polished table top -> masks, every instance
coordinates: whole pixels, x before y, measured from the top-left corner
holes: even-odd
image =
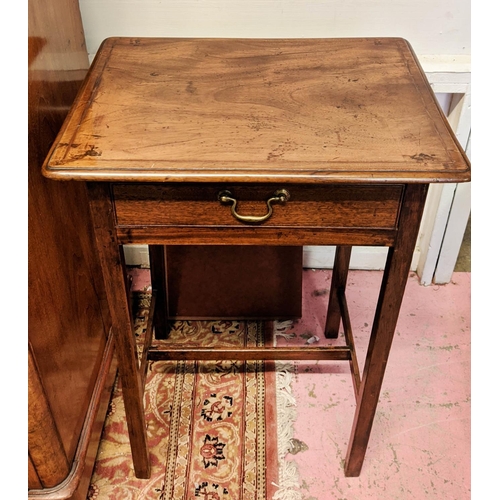
[[[455,138],[408,43],[398,38],[332,39],[209,39],[111,38],[104,41],[84,84],[43,168],[44,175],[51,178],[92,181],[187,182],[228,182],[373,183],[386,182],[403,183],[458,182],[470,180],[469,162]]]

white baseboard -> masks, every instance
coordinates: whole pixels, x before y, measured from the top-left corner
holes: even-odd
[[[353,247],[350,263],[350,269],[367,270],[380,270],[384,269],[387,255],[387,247]],[[303,268],[326,269],[331,269],[333,265],[335,253],[335,246],[305,246],[303,256]]]
[[[148,245],[123,245],[124,252],[124,256],[126,265],[131,266],[138,266],[148,268],[149,266],[149,258]]]

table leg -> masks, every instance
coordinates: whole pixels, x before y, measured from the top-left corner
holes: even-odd
[[[411,263],[427,191],[427,185],[407,185],[399,221],[398,231],[394,245],[389,250],[364,368],[354,420],[345,465],[345,476],[350,477],[358,477],[361,471],[380,393],[385,370]]]
[[[117,354],[119,375],[121,381],[126,417],[135,473],[138,478],[149,478],[151,473],[143,402],[143,388],[136,343],[128,300],[123,257],[115,232],[113,208],[110,197],[109,185],[102,183],[88,183],[88,193],[97,247],[102,269],[115,340],[115,349]]]
[[[325,337],[330,338],[338,338],[341,317],[341,313],[339,299],[339,293],[344,293],[345,291],[352,246],[337,246],[336,248],[334,265],[333,269],[328,307],[327,312],[325,331]]]
[[[166,247],[163,245],[149,245],[150,268],[152,289],[156,292],[156,303],[153,320],[155,336],[156,339],[164,339],[168,338],[169,328],[168,316],[167,289]]]

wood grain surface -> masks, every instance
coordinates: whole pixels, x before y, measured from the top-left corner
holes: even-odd
[[[119,184],[113,186],[113,194],[118,226],[164,225],[173,226],[206,226],[241,227],[246,225],[233,216],[229,206],[218,201],[218,193],[228,188],[238,202],[237,212],[245,215],[260,216],[266,214],[267,210],[266,202],[281,185],[274,185],[189,185]],[[285,203],[274,205],[272,216],[259,226],[266,227],[295,227],[392,228],[396,227],[400,201],[404,189],[402,185],[343,185],[330,186],[292,185],[287,188],[291,198]]]
[[[246,182],[453,182],[470,180],[469,163],[454,136],[408,43],[398,38],[318,39],[215,39],[111,38],[104,41],[95,59],[85,85],[43,168],[45,176],[59,179],[147,181]]]
[[[28,419],[28,497],[63,498],[59,486],[64,483],[66,496],[72,500],[85,500],[103,421],[88,419],[92,406],[99,405],[106,411],[111,390],[102,391],[102,401],[93,401],[93,394],[100,381],[111,323],[105,297],[102,275],[98,263],[85,186],[77,182],[54,182],[42,177],[41,166],[85,78],[89,65],[78,0],[29,0],[28,47],[28,279],[28,338],[29,342]],[[82,436],[87,436],[84,447]]]

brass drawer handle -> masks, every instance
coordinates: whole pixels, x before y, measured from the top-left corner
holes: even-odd
[[[277,203],[284,203],[289,200],[290,196],[289,192],[283,188],[275,192],[267,201],[268,213],[262,216],[247,216],[238,214],[236,210],[238,201],[233,197],[231,192],[227,190],[222,191],[218,193],[218,199],[221,203],[226,204],[231,203],[231,212],[234,217],[241,222],[246,223],[258,224],[263,222],[270,218],[273,212],[272,204]]]

